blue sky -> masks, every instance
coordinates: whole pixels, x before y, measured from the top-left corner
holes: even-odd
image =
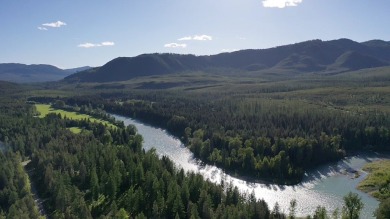
[[[64,68],[84,66],[99,66],[119,56],[130,57],[145,53],[173,53],[205,55],[243,49],[259,49],[294,43],[314,39],[329,40],[343,38],[348,38],[359,42],[375,39],[390,40],[390,0],[384,0],[109,0],[0,0],[0,63],[50,64]]]

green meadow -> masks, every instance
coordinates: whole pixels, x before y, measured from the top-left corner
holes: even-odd
[[[389,197],[390,193],[389,189],[390,185],[389,186],[390,180],[390,160],[381,160],[374,162],[370,163],[365,166],[364,166],[363,170],[369,172],[368,176],[358,185],[358,188],[363,191],[370,194],[376,198],[382,200],[383,200]]]
[[[54,109],[51,105],[47,104],[35,104],[36,110],[40,113],[39,118],[43,118],[50,113],[60,114],[63,118],[65,117],[69,119],[76,120],[81,120],[86,119],[91,121],[92,122],[96,123],[100,123],[107,126],[111,128],[116,128],[116,126],[106,121],[99,119],[93,117],[89,115],[80,113],[67,111],[59,109]],[[77,127],[72,127],[68,129],[74,133],[80,133],[81,129]]]

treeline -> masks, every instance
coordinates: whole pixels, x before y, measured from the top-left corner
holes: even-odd
[[[282,103],[276,100],[258,98],[244,98],[240,96],[226,97],[213,94],[207,95],[193,95],[170,92],[158,93],[137,92],[120,98],[106,94],[101,96],[75,97],[64,99],[68,105],[83,104],[89,104],[103,106],[106,111],[133,117],[160,127],[164,127],[184,141],[195,155],[205,162],[214,164],[239,175],[285,183],[292,183],[299,182],[305,170],[320,164],[342,158],[348,150],[372,149],[377,150],[388,150],[390,139],[390,115],[381,112],[371,113],[356,113],[330,109],[322,107],[303,106],[293,101]]]
[[[53,218],[102,218],[109,217],[128,218],[279,218],[286,216],[277,209],[272,212],[263,200],[258,200],[252,195],[243,195],[239,193],[238,189],[228,184],[221,186],[204,180],[201,175],[193,173],[186,173],[181,169],[177,169],[167,157],[159,158],[153,150],[146,152],[142,149],[142,137],[136,134],[136,129],[132,126],[111,129],[100,124],[90,124],[86,126],[86,121],[73,121],[61,118],[59,115],[51,114],[42,119],[34,117],[34,109],[23,111],[34,106],[15,103],[13,110],[3,110],[12,106],[1,107],[0,122],[0,140],[8,145],[15,151],[20,151],[22,158],[16,159],[12,165],[18,166],[23,159],[32,159],[26,168],[34,170],[32,180],[36,183],[39,196],[44,202],[44,207],[49,216]],[[20,194],[13,195],[7,193],[2,196],[1,208],[5,215],[13,209],[11,198],[18,203],[24,200]],[[80,124],[90,131],[75,135],[65,128]],[[2,174],[2,180],[11,180],[12,176]],[[24,190],[16,187],[11,190],[19,193]],[[16,208],[18,213],[22,215],[22,209]],[[14,177],[24,174],[18,172]],[[1,167],[9,168],[10,164]]]
[[[30,183],[27,175],[23,169],[21,162],[22,161],[20,156],[18,153],[14,153],[10,151],[4,151],[0,150],[0,214],[0,218],[39,218],[40,216],[35,202],[34,201],[31,191]]]

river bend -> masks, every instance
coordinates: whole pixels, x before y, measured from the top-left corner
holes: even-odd
[[[143,147],[147,150],[154,148],[159,156],[165,155],[169,157],[177,166],[182,168],[186,171],[194,171],[199,173],[211,181],[216,183],[220,183],[222,179],[226,182],[230,182],[237,186],[241,192],[246,192],[250,193],[254,191],[257,198],[266,200],[271,210],[277,201],[283,212],[288,213],[289,204],[292,199],[297,199],[297,216],[305,216],[309,214],[313,214],[318,205],[325,206],[329,215],[337,207],[341,213],[341,207],[343,203],[343,196],[351,191],[360,195],[365,206],[362,212],[362,218],[374,218],[373,213],[378,206],[379,202],[367,194],[356,189],[357,184],[368,174],[361,170],[365,164],[385,157],[374,153],[348,157],[341,161],[320,167],[305,174],[304,180],[300,184],[293,186],[286,186],[274,184],[253,183],[242,180],[225,173],[222,169],[211,165],[205,165],[197,159],[195,159],[189,149],[185,147],[179,139],[171,135],[164,130],[150,126],[130,118],[116,115],[113,116],[118,120],[123,121],[125,125],[133,124],[144,139]],[[350,170],[358,170],[361,175],[357,178]]]

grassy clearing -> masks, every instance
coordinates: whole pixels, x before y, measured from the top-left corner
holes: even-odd
[[[72,133],[77,134],[81,133],[82,129],[78,127],[70,127],[72,128],[68,128]]]
[[[388,184],[390,179],[390,160],[382,160],[378,161],[366,164],[363,170],[369,172],[369,174],[363,181],[359,183],[358,188],[359,189],[364,192],[371,194],[373,196],[378,199],[383,200],[389,197],[390,193],[390,191],[383,189],[380,191],[381,186]],[[389,185],[386,186],[389,187]]]
[[[106,121],[92,117],[86,114],[83,114],[75,112],[71,112],[63,110],[57,109],[52,108],[50,105],[46,104],[37,104],[35,105],[37,110],[40,114],[39,116],[40,118],[44,118],[47,114],[52,113],[61,114],[62,117],[65,117],[69,119],[76,120],[88,119],[92,122],[99,123],[103,123],[101,124],[106,125],[111,128],[116,128],[116,126]],[[77,130],[73,127],[69,129],[73,132],[81,132],[81,129]],[[73,130],[71,129],[74,128]]]

